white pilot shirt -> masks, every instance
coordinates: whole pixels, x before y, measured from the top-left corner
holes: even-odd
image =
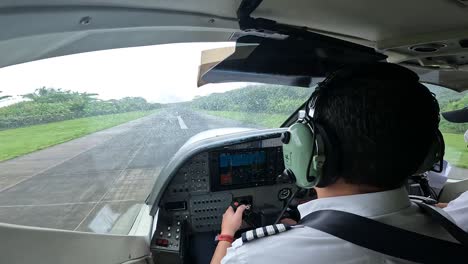
[[[241,239],[237,239],[227,251],[226,256],[222,259],[221,264],[266,263],[270,264],[283,263],[299,264],[336,263],[413,263],[408,261],[389,256],[356,245],[318,230],[307,227],[298,227],[276,235],[256,239],[244,244]],[[407,230],[450,241],[456,242],[445,230],[420,211],[419,207],[411,202],[404,187],[393,190],[373,193],[326,198],[322,198],[308,202],[299,206],[300,216],[305,216],[311,212],[328,209],[344,211],[366,217]]]
[[[452,201],[448,203],[447,208],[446,206],[443,210],[451,216],[455,221],[458,226],[467,232],[468,232],[468,191],[460,195],[459,197]]]

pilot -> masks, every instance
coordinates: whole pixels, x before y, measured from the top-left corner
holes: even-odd
[[[439,108],[435,97],[424,85],[420,84],[418,76],[411,71],[401,66],[385,63],[372,63],[342,69],[334,73],[318,86],[317,92],[319,97],[314,101],[312,115],[315,122],[320,124],[330,140],[337,158],[324,183],[314,185],[318,198],[298,207],[302,218],[316,211],[329,209],[347,212],[375,220],[379,222],[428,236],[453,242],[454,240],[434,219],[424,213],[409,198],[404,186],[406,180],[420,168],[438,134]],[[211,264],[276,263],[408,263],[408,261],[364,248],[324,232],[308,227],[286,228],[289,230],[275,230],[275,235],[263,235],[250,239],[238,239],[233,242],[233,237],[242,224],[242,216],[246,206],[240,205],[235,212],[230,206],[224,214],[218,244],[212,259]]]

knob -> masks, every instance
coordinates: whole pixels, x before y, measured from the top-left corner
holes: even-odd
[[[176,229],[176,232],[179,233],[180,231],[180,229]]]
[[[178,221],[177,224],[177,226],[180,226],[180,221]]]
[[[277,182],[280,183],[294,183],[295,181],[295,177],[293,171],[289,169],[285,169],[284,172],[277,177]]]
[[[170,238],[171,237],[171,233],[167,233],[169,234],[166,236]]]
[[[291,132],[287,131],[283,133],[282,132],[281,139],[282,143],[284,144],[288,144],[290,140],[290,133]]]
[[[170,225],[169,227],[168,225],[167,230],[170,231],[171,229]]]

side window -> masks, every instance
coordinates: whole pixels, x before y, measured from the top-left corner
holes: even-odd
[[[446,147],[445,150],[445,160],[449,162],[450,167],[449,178],[459,180],[464,179],[468,179],[468,123],[454,123],[449,121],[445,118],[441,116],[441,121],[439,127],[443,135]],[[426,85],[436,96],[442,113],[462,109],[468,106],[468,92],[459,93],[446,88],[434,85],[426,84]]]

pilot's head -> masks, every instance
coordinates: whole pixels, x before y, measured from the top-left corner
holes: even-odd
[[[392,189],[403,185],[406,179],[417,171],[423,162],[437,134],[439,121],[439,107],[433,94],[423,85],[418,82],[418,76],[410,70],[394,64],[380,63],[374,63],[348,69],[344,69],[337,72],[320,92],[320,98],[316,104],[316,114],[315,118],[332,137],[335,142],[333,146],[339,155],[336,173],[341,180],[347,183],[371,186],[381,189]]]

